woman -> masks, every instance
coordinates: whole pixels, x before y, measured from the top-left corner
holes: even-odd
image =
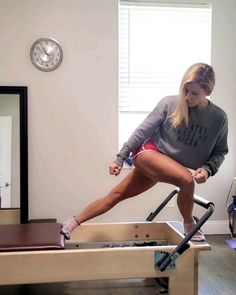
[[[135,168],[114,188],[105,196],[93,202],[74,218],[64,223],[61,231],[68,240],[72,231],[80,224],[94,217],[104,213],[123,200],[137,195],[147,190],[159,182],[165,182],[176,186],[180,188],[177,200],[178,207],[182,216],[185,233],[189,232],[195,224],[192,214],[193,206],[194,184],[207,182],[208,177],[215,175],[223,161],[228,151],[227,140],[227,133],[228,129],[227,116],[224,111],[206,98],[212,93],[215,83],[215,76],[213,68],[209,65],[202,63],[198,63],[191,66],[186,72],[182,80],[178,96],[168,96],[161,100],[154,109],[133,133],[117,155],[116,159],[109,167],[110,175],[119,175],[124,162],[130,154]],[[199,231],[192,237],[192,241],[206,241],[203,233]],[[194,171],[190,172],[189,168]]]

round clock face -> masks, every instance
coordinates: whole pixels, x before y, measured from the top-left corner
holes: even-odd
[[[59,67],[62,61],[63,57],[63,52],[61,47],[59,43],[55,40],[51,38],[41,38],[37,40],[36,40],[31,47],[30,54],[33,65],[40,70],[45,71],[52,71]]]

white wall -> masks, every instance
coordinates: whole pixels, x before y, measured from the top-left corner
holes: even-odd
[[[129,172],[125,169],[117,179],[108,175],[108,166],[116,154],[118,145],[117,138],[118,131],[117,114],[118,78],[118,0],[0,0],[0,85],[25,85],[29,87],[29,194],[30,218],[45,218],[56,217],[60,222],[83,209],[91,201],[103,195]],[[230,151],[219,173],[205,184],[197,186],[196,192],[213,201],[217,205],[212,220],[226,220],[226,214],[224,205],[231,179],[235,174],[235,119],[234,115],[236,86],[235,79],[236,74],[235,55],[236,49],[235,20],[236,1],[232,0],[219,1],[213,0],[213,19],[212,62],[217,75],[217,85],[212,99],[228,112],[230,129],[229,138]],[[91,221],[120,221],[143,220],[156,205],[171,191],[172,187],[162,183],[134,200],[127,200],[106,214]],[[59,41],[64,51],[64,59],[62,64],[56,71],[47,73],[37,70],[31,63],[29,56],[30,46],[37,38],[51,36]],[[167,207],[159,218],[169,220],[181,218],[174,203],[174,207]]]

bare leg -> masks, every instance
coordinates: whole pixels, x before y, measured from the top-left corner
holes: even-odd
[[[137,195],[147,190],[158,182],[163,182],[172,184],[179,187],[180,191],[178,195],[177,203],[181,214],[182,214],[185,228],[189,231],[194,225],[194,220],[192,215],[193,207],[194,180],[190,171],[169,157],[161,153],[153,151],[149,151],[140,154],[134,159],[135,169],[111,191],[108,195],[93,202],[79,214],[77,215],[73,221],[73,226],[69,229],[68,238],[71,231],[79,224],[108,211],[119,202],[123,200]],[[62,232],[66,235],[68,230],[67,224],[62,228]]]
[[[186,233],[192,229],[195,224],[192,214],[193,208],[194,180],[190,171],[169,157],[160,153],[151,151],[153,152],[149,152],[141,153],[135,160],[135,164],[137,168],[144,174],[150,178],[157,181],[169,183],[179,187],[180,189],[177,200],[178,207],[183,217],[184,229]],[[205,238],[201,231],[197,231],[191,240],[194,241],[205,241]]]
[[[135,169],[131,171],[129,175],[128,175],[113,189],[105,196],[93,202],[80,213],[76,217],[81,223],[104,213],[109,210],[122,200],[136,196],[147,190],[157,183],[157,181],[149,178],[145,176],[135,168]]]
[[[177,204],[181,214],[183,216],[184,222],[188,224],[194,222],[193,215],[192,217],[193,207],[193,193],[190,191],[181,189],[179,192],[177,199]]]
[[[177,202],[180,212],[182,215],[185,223],[192,223],[194,220],[192,216],[193,206],[194,180],[189,170],[184,167],[169,157],[161,153],[150,151],[152,152],[148,152],[142,153],[138,155],[134,162],[137,168],[143,173],[150,178],[154,179],[159,182],[163,182],[172,184],[180,188],[180,191],[178,195]]]
[[[133,197],[147,190],[153,186],[157,182],[155,179],[151,179],[147,177],[142,173],[135,168],[135,169],[131,171],[129,175],[128,175],[113,189],[106,196],[99,199],[95,201],[90,204],[79,214],[72,219],[64,223],[60,233],[63,233],[67,239],[70,239],[70,235],[73,230],[81,223],[93,218],[106,212],[116,205],[116,204],[125,199]]]
[[[183,217],[185,223],[190,223],[194,221],[192,216],[194,187],[194,181],[190,171],[175,161],[159,152],[152,151],[143,153],[137,156],[134,162],[135,166],[137,167],[106,196],[93,202],[78,215],[76,217],[81,223],[104,213],[109,210],[119,202],[127,198],[133,197],[147,190],[158,182],[164,182],[172,184],[179,187],[180,191],[178,195],[177,202],[180,211]]]

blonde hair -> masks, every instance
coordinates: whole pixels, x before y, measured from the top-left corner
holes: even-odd
[[[185,97],[185,87],[187,83],[194,82],[198,83],[200,87],[204,90],[207,96],[209,96],[213,90],[215,83],[215,74],[213,69],[210,65],[203,63],[196,63],[191,66],[185,73],[181,82],[179,92],[176,108],[172,116],[172,124],[175,128],[182,124],[188,125],[188,109]]]

